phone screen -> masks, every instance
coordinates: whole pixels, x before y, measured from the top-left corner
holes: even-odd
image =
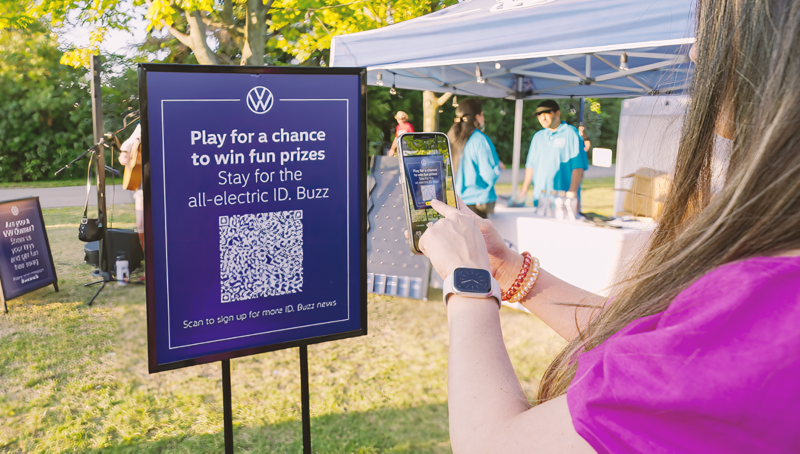
[[[441,134],[404,134],[401,139],[402,160],[406,186],[406,198],[410,215],[410,237],[413,241],[412,251],[419,252],[418,241],[429,225],[444,217],[430,207],[430,201],[436,199],[444,202],[453,207],[457,207],[454,188],[449,145],[446,135]]]

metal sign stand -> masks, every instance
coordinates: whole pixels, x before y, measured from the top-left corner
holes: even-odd
[[[232,415],[231,392],[230,361],[229,359],[221,360],[222,370],[223,411],[224,427],[225,451],[226,454],[233,454],[233,430]]]
[[[299,349],[301,376],[301,396],[302,418],[303,444],[303,450],[304,454],[311,454],[310,414],[308,369],[307,350],[307,345],[301,345]]]
[[[309,388],[308,365],[307,346],[302,344],[299,348],[301,379],[301,391],[303,454],[311,454],[310,413],[310,399]],[[233,454],[234,450],[231,391],[230,359],[221,360],[222,375],[223,409],[225,452],[227,454]]]

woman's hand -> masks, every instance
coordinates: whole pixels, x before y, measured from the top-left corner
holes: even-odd
[[[484,237],[476,223],[475,218],[437,200],[431,200],[431,207],[445,217],[428,228],[419,241],[420,250],[430,259],[432,264],[441,277],[445,280],[457,267],[466,267],[484,269],[491,272],[491,267]]]
[[[503,289],[509,289],[514,282],[522,266],[523,260],[522,256],[508,248],[503,238],[495,228],[491,221],[481,218],[469,209],[463,201],[457,195],[461,213],[474,219],[483,236],[491,267],[490,271]]]

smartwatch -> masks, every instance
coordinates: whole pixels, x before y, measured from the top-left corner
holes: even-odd
[[[444,301],[446,305],[450,295],[457,295],[470,298],[485,298],[492,297],[496,298],[499,308],[501,303],[501,292],[499,284],[486,269],[459,267],[444,280],[443,290]]]

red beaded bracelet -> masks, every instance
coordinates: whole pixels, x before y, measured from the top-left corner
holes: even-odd
[[[530,272],[530,274],[521,288],[521,289],[508,300],[511,303],[517,303],[522,301],[528,294],[532,289],[537,281],[540,269],[540,264],[538,259],[534,257],[532,266]]]
[[[532,256],[527,252],[522,252],[523,260],[523,264],[519,274],[517,278],[509,289],[501,293],[502,300],[507,301],[516,294],[520,287],[524,282],[529,270],[531,263]]]

